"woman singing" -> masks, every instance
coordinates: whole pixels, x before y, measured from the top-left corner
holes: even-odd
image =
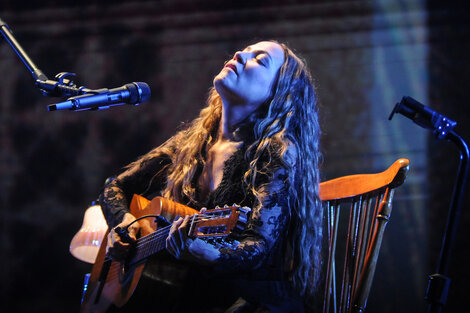
[[[236,247],[217,247],[201,239],[187,237],[189,216],[173,221],[164,252],[156,255],[149,260],[144,271],[145,282],[141,281],[134,295],[122,311],[129,312],[153,311],[158,312],[304,312],[312,309],[308,304],[318,289],[321,271],[322,214],[318,195],[319,181],[319,139],[320,135],[314,86],[306,64],[283,44],[271,41],[261,41],[235,53],[215,78],[206,106],[189,126],[127,167],[125,171],[107,183],[100,197],[100,202],[109,226],[113,228],[108,237],[108,254],[116,260],[123,260],[132,243],[124,243],[114,230],[115,226],[124,227],[136,219],[127,208],[134,193],[150,199],[158,195],[198,210],[234,204],[251,208],[251,215]],[[129,236],[135,240],[138,235],[139,222],[135,222],[129,229]]]

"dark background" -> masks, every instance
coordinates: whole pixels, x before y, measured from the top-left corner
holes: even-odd
[[[170,137],[180,125],[193,119],[204,104],[212,79],[235,51],[259,40],[274,39],[286,43],[306,59],[316,81],[321,107],[323,165],[322,180],[350,174],[383,171],[400,156],[411,160],[409,179],[397,190],[391,220],[386,231],[376,276],[368,305],[369,312],[424,312],[426,305],[424,294],[428,275],[435,271],[460,153],[454,144],[436,140],[431,133],[398,114],[389,122],[388,117],[394,106],[404,96],[410,96],[459,123],[455,130],[467,141],[470,137],[468,92],[470,77],[470,11],[465,1],[323,1],[161,1],[36,1],[0,0],[0,17],[10,26],[16,38],[39,68],[51,79],[59,72],[76,72],[75,84],[93,88],[114,88],[133,81],[147,82],[153,91],[151,99],[138,107],[122,106],[95,112],[46,111],[48,105],[62,100],[42,96],[26,68],[5,40],[0,39],[0,201],[0,312],[78,312],[84,274],[90,270],[91,265],[74,258],[69,252],[70,241],[82,224],[84,211],[97,196],[106,177],[118,173],[122,167]],[[467,191],[451,260],[450,276],[453,280],[446,312],[464,312],[468,290],[469,224],[469,197]]]

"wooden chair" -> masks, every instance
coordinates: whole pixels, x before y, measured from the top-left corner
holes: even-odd
[[[395,188],[401,185],[404,181],[409,168],[409,159],[399,159],[383,172],[375,174],[363,174],[346,176],[320,183],[320,197],[323,202],[328,223],[327,232],[329,243],[327,270],[325,278],[325,294],[323,308],[323,312],[364,312],[372,283],[385,227],[390,217],[392,206],[391,204]]]

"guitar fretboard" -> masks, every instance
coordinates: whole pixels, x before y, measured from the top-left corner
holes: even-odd
[[[167,237],[168,237],[171,225],[158,229],[158,230],[152,233],[147,235],[140,238],[136,241],[135,254],[129,263],[129,265],[135,264],[164,249],[165,249],[165,242]]]
[[[199,214],[193,215],[190,221],[188,235],[199,237],[203,237],[207,239],[212,238],[220,238],[222,241],[217,244],[223,244],[233,245],[233,243],[224,243],[223,240],[232,230],[232,228],[227,226],[230,220],[236,229],[236,221],[242,222],[238,227],[245,224],[247,220],[246,214],[250,210],[246,208],[241,208],[237,206],[232,206],[234,207],[219,208],[209,213]],[[171,225],[168,225],[159,229],[152,233],[138,239],[135,246],[134,253],[129,262],[129,267],[144,260],[150,256],[166,248],[166,239],[168,236],[170,231]],[[202,226],[199,229],[200,224],[208,221],[215,221],[218,223]],[[242,217],[235,213],[239,210],[243,210]]]

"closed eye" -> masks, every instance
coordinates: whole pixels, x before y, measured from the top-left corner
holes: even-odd
[[[268,61],[266,55],[267,54],[261,53],[257,55],[255,59],[256,59],[257,62],[264,66],[267,66],[268,65]]]

